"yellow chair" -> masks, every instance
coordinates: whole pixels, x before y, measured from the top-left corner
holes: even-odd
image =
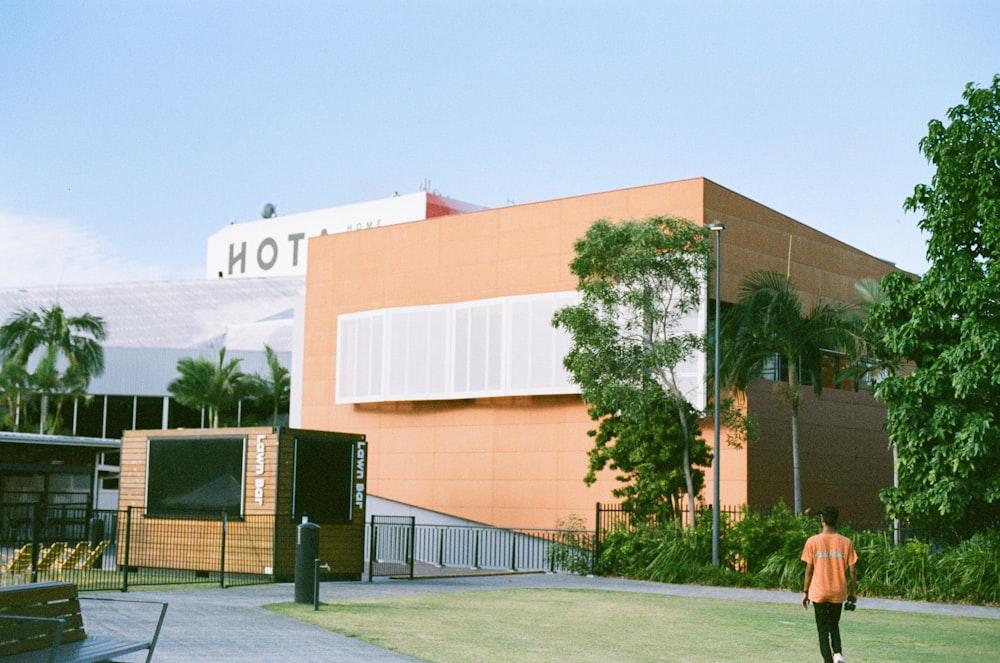
[[[89,542],[82,541],[72,548],[66,556],[59,560],[58,565],[59,574],[61,580],[64,569],[75,569],[81,562],[89,552]]]
[[[93,568],[96,561],[100,560],[109,542],[102,540],[92,549],[88,553],[81,563],[78,564],[77,569],[89,569]]]
[[[32,555],[33,549],[32,544],[26,544],[15,552],[3,567],[4,584],[8,584],[8,580],[13,577],[20,583],[20,576],[31,568]]]
[[[56,564],[66,548],[65,542],[57,542],[41,550],[37,563],[36,570],[40,573],[48,571]]]

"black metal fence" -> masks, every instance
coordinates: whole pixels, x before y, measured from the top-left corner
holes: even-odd
[[[366,550],[369,579],[382,576],[406,577],[462,571],[543,571],[587,574],[592,572],[598,558],[602,536],[618,527],[632,528],[634,516],[618,504],[597,504],[596,506],[595,530],[500,528],[486,526],[418,525],[412,516],[373,516],[366,530],[367,545]],[[722,506],[722,513],[736,521],[742,514],[742,506]],[[686,524],[688,516],[682,512],[680,522]],[[766,511],[766,506],[755,510]]]
[[[620,504],[605,504],[597,503],[595,517],[598,531],[602,533],[611,531],[618,527],[633,528],[635,515]],[[741,520],[744,507],[740,505],[721,505],[719,512],[731,520]],[[678,514],[678,524],[686,526],[690,524],[690,515],[688,509],[684,508]],[[756,513],[768,513],[771,507],[759,506],[752,506],[749,510]]]
[[[366,547],[369,582],[376,577],[414,577],[414,561],[415,518],[411,516],[385,516],[373,515],[366,529],[366,539],[368,543]]]
[[[637,525],[635,514],[627,510],[620,504],[605,504],[597,503],[595,509],[596,536],[595,555],[599,554],[601,542],[605,534],[619,528],[632,529]],[[743,506],[721,505],[719,512],[731,520],[738,520],[742,518]],[[678,525],[687,526],[691,523],[689,511],[685,508],[680,511],[677,520]],[[751,511],[765,513],[769,511],[770,507],[751,507]]]
[[[0,580],[5,584],[59,579],[73,581],[85,590],[114,589],[124,591],[136,586],[204,583],[223,586],[273,583],[274,515],[231,518],[222,512],[216,518],[192,519],[152,517],[135,508],[122,511],[100,511],[73,505],[48,505],[41,503],[0,503]],[[449,573],[501,571],[535,571],[591,574],[598,558],[603,535],[620,527],[633,527],[632,515],[619,505],[596,505],[595,530],[498,528],[481,525],[418,525],[412,516],[373,516],[366,528],[366,557],[369,579],[382,576],[405,577]],[[743,512],[741,506],[722,508],[728,519],[738,520]]]
[[[5,584],[51,580],[73,581],[83,590],[127,590],[132,586],[207,583],[224,587],[273,582],[274,515],[250,516],[234,519],[221,512],[217,518],[195,520],[148,517],[142,510],[104,511],[39,503],[0,503],[0,581]]]
[[[876,521],[845,521],[841,524],[856,532],[885,533],[897,546],[913,538],[928,540],[936,538],[934,533],[925,529],[915,528],[899,521],[885,520]],[[621,504],[603,504],[597,503],[595,519],[597,526],[597,551],[605,534],[621,527],[631,529],[639,523],[634,522],[634,514],[624,509]],[[719,512],[729,520],[734,522],[742,519],[745,511],[763,516],[769,516],[775,507],[770,505],[751,505],[747,508],[743,505],[722,505]],[[685,526],[690,522],[688,512],[685,508],[678,516],[677,524]],[[704,513],[710,516],[710,508]]]

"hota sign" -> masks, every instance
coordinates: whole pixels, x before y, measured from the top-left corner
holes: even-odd
[[[426,192],[421,192],[380,200],[285,216],[276,216],[252,222],[232,224],[213,234],[208,240],[206,278],[221,278],[304,275],[307,262],[308,239],[335,233],[369,229],[441,216],[485,209]]]

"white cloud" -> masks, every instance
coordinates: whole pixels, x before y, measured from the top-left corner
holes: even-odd
[[[104,237],[89,231],[72,220],[55,218],[20,216],[0,211],[0,288],[17,287],[155,281],[165,280],[170,268],[158,265],[152,265],[126,257]]]

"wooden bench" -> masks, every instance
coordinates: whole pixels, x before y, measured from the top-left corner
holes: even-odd
[[[79,596],[75,583],[46,582],[4,587],[0,588],[0,662],[73,662],[80,663],[108,661],[114,657],[145,650],[147,663],[151,660],[167,609],[167,603],[104,597]],[[154,604],[160,605],[158,620],[150,639],[130,640],[108,636],[91,636],[85,632],[79,599]]]

